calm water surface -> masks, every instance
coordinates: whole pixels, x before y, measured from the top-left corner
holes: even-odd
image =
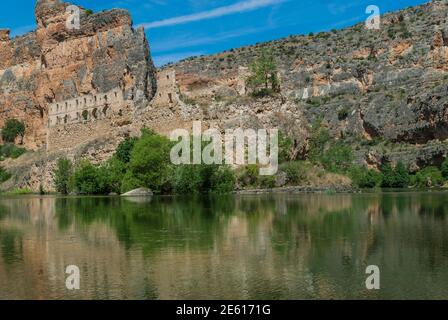
[[[155,197],[148,203],[118,198],[0,197],[0,299],[346,299],[406,299],[448,299],[448,194],[440,192],[427,193],[402,193],[327,195],[279,195],[184,198]],[[381,291],[369,291],[364,287],[366,265],[378,265],[381,270]],[[73,292],[65,288],[65,267],[76,264],[81,269],[81,290]]]

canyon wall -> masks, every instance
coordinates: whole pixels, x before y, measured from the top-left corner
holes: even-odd
[[[130,113],[126,116],[131,117],[140,110],[145,108],[156,92],[156,72],[150,54],[149,47],[143,28],[133,30],[131,17],[127,11],[117,9],[96,13],[80,8],[80,29],[70,29],[65,25],[72,15],[69,9],[70,4],[54,0],[38,0],[35,9],[37,30],[10,40],[8,30],[0,30],[0,127],[8,118],[18,118],[26,123],[25,147],[34,150],[41,148],[56,149],[48,144],[59,127],[72,124],[75,118],[65,119],[65,114],[60,120],[57,115],[61,110],[52,111],[49,106],[60,105],[65,108],[65,104],[71,103],[77,99],[82,103],[89,98],[106,96],[111,93],[119,95],[121,104]],[[105,109],[107,102],[94,101],[91,105],[90,112],[97,108]],[[78,131],[73,130],[72,147],[80,142],[77,138]],[[85,136],[98,137],[98,131],[84,132]],[[75,117],[83,112],[82,107],[78,104],[79,109],[74,113]],[[91,115],[87,118],[100,121],[105,119]],[[89,131],[89,127],[85,126],[85,131]],[[47,141],[47,133],[51,137]],[[117,104],[113,107],[120,108]]]

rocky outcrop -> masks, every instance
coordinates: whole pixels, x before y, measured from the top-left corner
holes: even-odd
[[[0,127],[7,118],[17,118],[23,120],[26,126],[25,146],[30,149],[37,149],[45,147],[48,122],[48,108],[49,104],[82,96],[108,92],[117,88],[123,92],[124,99],[130,102],[135,111],[146,107],[156,91],[155,69],[150,56],[149,46],[142,28],[135,30],[132,26],[132,19],[126,10],[113,10],[92,14],[80,7],[80,29],[69,29],[66,25],[71,13],[66,9],[71,4],[55,0],[39,0],[36,4],[35,11],[38,30],[10,40],[9,33],[4,30],[0,32],[0,103],[2,107],[0,111]]]
[[[428,162],[430,155],[421,154],[432,148],[424,148],[427,144],[445,141],[448,137],[448,101],[445,96],[448,91],[448,38],[445,26],[448,4],[444,1],[432,1],[423,5],[388,14],[382,17],[381,30],[367,30],[362,23],[346,29],[305,36],[292,36],[279,40],[231,50],[214,56],[190,58],[167,67],[175,70],[181,93],[185,100],[201,106],[212,117],[222,100],[226,101],[224,110],[233,110],[238,114],[241,92],[240,87],[245,78],[241,71],[242,67],[248,67],[262,49],[272,50],[277,61],[281,83],[283,105],[293,104],[293,118],[289,115],[287,119],[295,118],[303,130],[295,137],[298,145],[305,145],[309,135],[303,132],[318,120],[329,129],[335,138],[342,139],[356,149],[361,148],[364,153],[359,162],[368,163],[369,150],[361,146],[379,141],[388,141],[393,144],[408,144],[415,145],[408,152],[414,152],[416,162]],[[271,101],[248,102],[240,118],[246,118],[253,110],[260,119],[267,114],[262,110],[270,110]]]

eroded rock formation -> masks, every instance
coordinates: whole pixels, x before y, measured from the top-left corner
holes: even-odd
[[[60,102],[65,107],[66,101],[74,98],[92,96],[119,90],[131,113],[145,107],[152,98],[156,90],[155,69],[150,56],[149,46],[142,28],[133,30],[131,17],[127,11],[117,9],[93,14],[80,7],[80,28],[67,28],[66,24],[71,17],[71,12],[67,9],[71,4],[55,0],[40,0],[36,2],[35,12],[38,30],[10,40],[8,31],[4,30],[0,32],[0,127],[7,118],[17,118],[25,121],[27,133],[24,142],[28,149],[38,149],[46,146],[49,121],[49,105]],[[80,106],[79,112],[84,112]]]

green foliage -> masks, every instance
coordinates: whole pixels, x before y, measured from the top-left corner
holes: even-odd
[[[103,166],[106,171],[108,182],[110,192],[119,194],[122,189],[122,183],[127,169],[126,165],[115,156],[106,162]],[[126,191],[133,190],[131,189]]]
[[[447,159],[442,163],[441,170],[442,174],[445,179],[448,179],[448,159]]]
[[[129,163],[131,155],[131,152],[135,144],[138,140],[137,138],[131,137],[133,138],[128,138],[121,142],[118,147],[115,155],[118,160],[125,164]]]
[[[277,65],[275,59],[274,54],[270,51],[264,49],[260,51],[257,59],[253,62],[250,68],[251,70],[251,74],[247,81],[248,85],[253,89],[253,94],[256,96],[261,96],[270,95],[276,93],[280,91],[280,87],[277,72]]]
[[[173,188],[175,193],[178,194],[201,193],[204,181],[203,180],[203,169],[201,165],[181,165],[176,168],[174,177],[173,182]]]
[[[383,165],[381,169],[382,175],[382,181],[381,186],[385,188],[402,188],[406,187],[410,185],[410,176],[407,168],[402,162],[398,162],[394,169],[389,163]]]
[[[54,182],[57,192],[61,193],[65,195],[69,194],[72,188],[72,182],[73,168],[72,164],[70,160],[65,158],[60,158],[57,163],[57,167],[54,171]]]
[[[23,139],[23,138],[25,134],[25,127],[24,123],[16,119],[8,119],[5,124],[5,125],[2,130],[2,138],[4,142],[14,143],[16,138],[19,136]]]
[[[342,142],[338,142],[331,145],[328,150],[324,151],[323,155],[321,157],[321,162],[325,169],[331,172],[346,172],[350,167],[353,160],[353,155],[352,148]]]
[[[260,176],[259,179],[259,183],[261,187],[266,188],[274,188],[276,185],[276,176],[274,175],[271,175],[267,176]]]
[[[292,184],[297,185],[303,182],[306,178],[306,173],[309,167],[305,162],[301,161],[296,161],[292,162],[289,162],[285,163],[280,166],[280,170],[286,173],[287,178],[288,182]]]
[[[430,166],[423,169],[416,174],[415,179],[416,186],[423,188],[429,187],[442,186],[444,182],[443,176],[441,171],[436,167],[432,166]]]
[[[286,135],[281,131],[279,131],[278,140],[278,144],[279,150],[278,159],[279,163],[281,163],[293,160],[294,156],[293,152],[294,142],[290,137]]]
[[[11,178],[11,174],[5,170],[1,165],[0,167],[0,183],[2,183],[10,179]]]
[[[139,188],[144,184],[134,176],[131,171],[127,171],[123,178],[121,185],[121,193],[125,193],[132,190]]]
[[[93,14],[94,13],[93,10],[89,9],[86,9],[85,12],[87,16],[89,16]]]
[[[319,163],[324,153],[325,148],[327,144],[331,139],[330,132],[326,129],[321,127],[320,123],[316,123],[318,124],[313,125],[313,128],[309,142],[309,150],[308,154],[309,160],[315,163]]]
[[[258,185],[259,175],[259,169],[257,165],[248,165],[240,169],[241,171],[238,180],[243,186],[255,187]]]
[[[353,183],[360,188],[375,188],[381,184],[382,178],[381,173],[374,170],[371,170],[365,167],[352,166],[349,171],[349,175]]]
[[[90,162],[83,160],[79,164],[76,168],[74,174],[74,182],[76,189],[79,194],[98,195],[102,195],[110,193],[111,189],[109,184],[109,180],[107,167],[103,166],[99,167],[94,166]]]
[[[16,159],[18,158],[26,152],[26,149],[18,147],[15,145],[11,143],[7,143],[3,145],[0,145],[0,157],[3,158],[9,158]]]
[[[381,170],[382,178],[381,187],[388,188],[389,188],[393,187],[394,181],[394,171],[392,167],[389,163],[387,163],[382,165]]]
[[[408,169],[402,162],[398,162],[395,168],[394,173],[394,182],[393,187],[398,188],[403,188],[409,186],[410,182],[410,177]]]
[[[149,132],[144,132],[142,138],[136,142],[131,154],[131,158],[129,164],[128,169],[134,178],[142,183],[141,187],[146,187],[157,193],[166,189],[171,177],[172,169],[170,161],[170,152],[172,144],[167,138],[162,136],[153,134]]]
[[[211,177],[211,191],[215,193],[224,194],[233,192],[235,189],[235,184],[236,180],[234,172],[230,167],[226,165],[218,166],[218,169],[214,171]]]

